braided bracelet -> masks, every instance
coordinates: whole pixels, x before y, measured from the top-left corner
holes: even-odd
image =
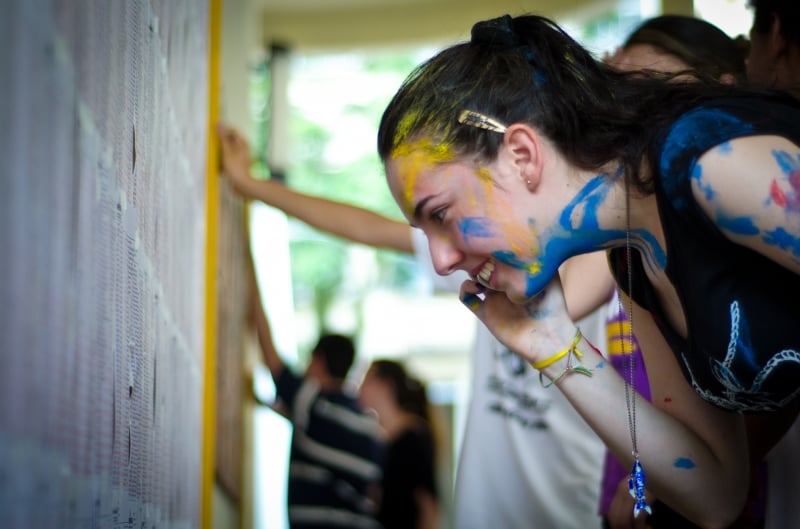
[[[578,361],[583,355],[577,346],[582,337],[581,330],[577,328],[575,338],[570,347],[532,366],[539,369],[548,366],[552,364],[567,355],[567,362],[566,366],[562,371],[545,383],[544,378],[546,376],[540,369],[539,376],[539,380],[542,387],[547,388],[555,384],[562,378],[571,372],[578,373],[591,378],[593,374],[591,370],[581,365],[573,365],[573,360],[577,357]]]

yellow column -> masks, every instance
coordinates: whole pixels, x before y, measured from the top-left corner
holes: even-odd
[[[204,365],[203,422],[201,478],[200,517],[200,526],[204,529],[212,529],[213,512],[212,508],[215,473],[216,386],[217,298],[217,286],[216,282],[217,264],[219,212],[219,202],[218,145],[215,128],[219,115],[219,59],[221,16],[221,0],[209,0],[208,110],[206,179],[207,183],[206,196],[206,210],[207,234],[205,264]]]

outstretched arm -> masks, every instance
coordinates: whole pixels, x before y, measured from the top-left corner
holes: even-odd
[[[252,296],[253,312],[258,340],[262,353],[262,357],[271,374],[273,380],[277,381],[283,371],[285,365],[278,352],[273,341],[270,325],[261,301],[259,292],[256,290]]]
[[[250,169],[251,163],[249,148],[243,137],[233,129],[221,126],[217,129],[222,147],[223,172],[237,191],[247,198],[259,200],[286,213],[318,229],[354,242],[376,247],[386,248],[410,254],[414,252],[411,236],[411,228],[407,223],[394,220],[363,208],[297,192],[277,181],[255,179],[251,175]]]

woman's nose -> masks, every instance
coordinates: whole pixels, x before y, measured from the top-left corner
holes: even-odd
[[[429,236],[429,248],[434,269],[440,275],[448,275],[458,270],[458,266],[463,259],[463,253],[454,245],[450,239],[445,237]]]

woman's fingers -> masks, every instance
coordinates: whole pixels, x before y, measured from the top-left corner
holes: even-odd
[[[472,280],[465,280],[462,284],[460,289],[459,298],[466,307],[474,313],[476,313],[480,310],[485,299],[485,288],[478,283]]]

